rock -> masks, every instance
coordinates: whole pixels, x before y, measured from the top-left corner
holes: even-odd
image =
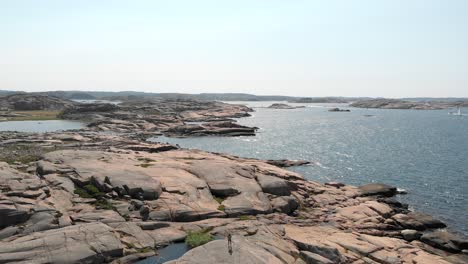
[[[89,223],[85,224],[75,225],[58,229],[50,230],[43,232],[37,232],[33,234],[11,240],[6,242],[0,241],[0,263],[11,262],[38,263],[99,263],[104,261],[108,258],[114,258],[123,256],[123,246],[118,237],[112,232],[112,228],[102,223]]]
[[[0,200],[0,228],[2,228],[22,223],[28,220],[31,215],[30,211],[17,206],[12,201],[6,200]]]
[[[395,195],[397,192],[397,188],[384,184],[377,183],[374,183],[365,185],[359,187],[362,196],[370,196],[377,195],[390,197]]]
[[[428,233],[421,236],[420,240],[425,243],[437,248],[445,250],[454,253],[458,253],[462,251],[468,249],[468,241],[462,239],[446,231],[436,231]]]
[[[41,160],[37,162],[37,173],[42,176],[44,175],[56,173],[58,170],[54,164],[46,161]]]
[[[281,160],[266,160],[265,162],[272,165],[280,167],[289,167],[307,165],[311,163],[309,161],[301,160],[287,160],[283,159]]]
[[[228,251],[228,243],[226,239],[213,241],[201,246],[195,248],[191,250],[178,259],[177,260],[168,262],[168,264],[206,264],[231,263],[234,259],[236,263],[251,264],[282,264],[283,262],[268,251],[245,238],[241,236],[232,236],[232,256]]]
[[[158,229],[145,231],[145,233],[149,235],[154,241],[155,246],[160,246],[169,244],[177,242],[183,241],[187,235],[186,233],[178,229],[171,227],[163,227],[165,228],[160,228]]]
[[[275,109],[289,109],[304,108],[304,106],[293,106],[285,104],[277,103],[275,103],[271,105],[266,108]]]
[[[151,252],[140,253],[132,254],[115,260],[110,264],[131,264],[136,263],[140,261],[144,260],[153,256],[157,253],[153,251],[149,251]]]
[[[99,222],[106,223],[125,222],[125,219],[118,214],[117,212],[110,210],[96,210],[98,211],[86,212],[82,212],[74,214],[70,216],[73,221],[76,222]]]
[[[153,200],[158,198],[162,191],[161,184],[158,180],[147,174],[142,167],[138,167],[130,169],[128,165],[129,161],[124,159],[120,159],[116,156],[114,157],[104,152],[94,151],[73,151],[66,150],[62,151],[58,151],[46,154],[46,159],[52,161],[60,161],[73,169],[79,176],[72,179],[78,181],[83,185],[92,179],[94,183],[103,190],[105,183],[109,184],[114,188],[122,195],[128,194],[134,198],[142,198],[148,200]],[[110,159],[114,158],[114,163],[112,167],[107,165],[106,158]],[[95,162],[88,162],[93,159]],[[133,164],[129,166],[136,167]]]
[[[397,214],[391,217],[404,228],[408,229],[423,230],[431,228],[441,228],[446,226],[445,224],[429,215],[423,213],[415,212],[411,212],[407,214]]]
[[[365,100],[360,100],[349,105],[353,107],[364,108],[369,108],[392,109],[405,109],[426,110],[434,110],[448,108],[455,105],[460,102],[440,102],[436,101],[426,102],[415,102],[403,100],[395,99],[369,99]]]
[[[281,212],[289,215],[290,214],[294,212],[299,206],[299,204],[295,198],[291,196],[283,196],[272,199],[271,204],[275,211]]]
[[[62,110],[68,107],[72,106],[76,104],[75,102],[45,95],[21,93],[13,94],[14,95],[2,96],[0,98],[0,109],[5,109],[17,111],[47,110],[52,111]]]
[[[332,112],[350,112],[350,110],[348,109],[332,108],[327,111]]]
[[[286,181],[280,178],[274,177],[275,176],[261,175],[257,175],[257,180],[263,191],[263,192],[268,193],[279,196],[287,196],[291,194],[289,187]]]
[[[302,257],[305,261],[308,264],[333,264],[334,262],[317,254],[310,252],[306,251],[302,251],[300,252]]]
[[[401,231],[401,234],[406,241],[411,241],[419,239],[422,235],[421,233],[415,230],[407,229]]]
[[[328,182],[326,183],[325,184],[325,185],[330,186],[337,188],[340,188],[345,186],[345,184],[338,182]]]

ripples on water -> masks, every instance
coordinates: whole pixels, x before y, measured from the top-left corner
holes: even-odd
[[[262,159],[302,159],[312,161],[314,165],[292,168],[309,179],[322,182],[331,181],[340,181],[348,184],[359,185],[371,182],[382,182],[407,190],[409,194],[399,197],[402,201],[410,204],[412,208],[428,213],[443,220],[450,226],[466,236],[468,235],[468,137],[468,116],[460,117],[448,115],[446,110],[432,111],[368,109],[352,109],[352,112],[327,112],[326,108],[309,105],[310,107],[291,110],[280,110],[257,108],[252,117],[239,119],[240,124],[260,127],[258,135],[254,137],[226,138],[221,137],[176,139],[161,137],[159,141],[179,144],[183,147],[200,149]],[[271,103],[262,102],[252,106],[267,105]]]

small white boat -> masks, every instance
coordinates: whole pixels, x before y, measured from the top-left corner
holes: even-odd
[[[458,107],[458,108],[457,112],[449,112],[449,115],[461,116],[466,115],[461,112],[461,107]]]

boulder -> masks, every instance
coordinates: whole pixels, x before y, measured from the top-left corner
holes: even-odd
[[[407,241],[411,241],[419,239],[422,235],[421,233],[415,230],[409,229],[404,229],[406,230],[402,230],[401,233],[402,237]]]
[[[289,215],[290,214],[294,212],[299,206],[299,204],[297,200],[292,196],[280,196],[282,197],[278,197],[271,200],[271,204],[274,210],[280,212],[284,213]]]
[[[370,183],[372,184],[367,184],[359,187],[362,196],[374,196],[374,195],[391,197],[397,194],[397,188],[385,184],[377,183]]]
[[[287,196],[291,194],[290,189],[286,181],[280,178],[272,176],[264,175],[257,175],[257,180],[263,191],[263,192],[268,193],[279,196]]]
[[[425,230],[431,228],[442,228],[447,226],[444,223],[436,219],[429,215],[423,213],[417,212],[411,212],[407,214],[397,214],[392,216],[392,220],[393,219],[401,226],[406,229]]]
[[[464,250],[468,249],[468,241],[462,239],[446,231],[436,231],[428,233],[421,236],[420,240],[425,243],[437,248],[445,250],[454,253],[458,253]]]

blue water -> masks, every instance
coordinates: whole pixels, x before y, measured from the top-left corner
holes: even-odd
[[[313,161],[314,165],[292,168],[302,174],[308,179],[322,182],[338,181],[354,185],[359,185],[371,182],[382,182],[407,190],[409,194],[400,196],[399,199],[409,204],[411,208],[428,213],[446,222],[452,230],[468,237],[468,116],[459,117],[447,115],[447,110],[428,111],[406,110],[360,109],[351,108],[352,112],[327,112],[326,108],[309,104],[307,108],[288,110],[278,110],[257,108],[252,117],[239,119],[240,124],[260,127],[258,135],[254,137],[227,138],[223,137],[195,138],[178,139],[162,137],[158,141],[176,143],[184,147],[234,154],[239,156],[263,159],[300,159]],[[271,103],[246,103],[252,106],[265,106]]]
[[[0,122],[0,131],[11,131],[28,132],[37,133],[58,131],[63,130],[67,130],[80,129],[84,127],[84,124],[80,122],[64,120],[47,120],[45,121],[12,121]]]

